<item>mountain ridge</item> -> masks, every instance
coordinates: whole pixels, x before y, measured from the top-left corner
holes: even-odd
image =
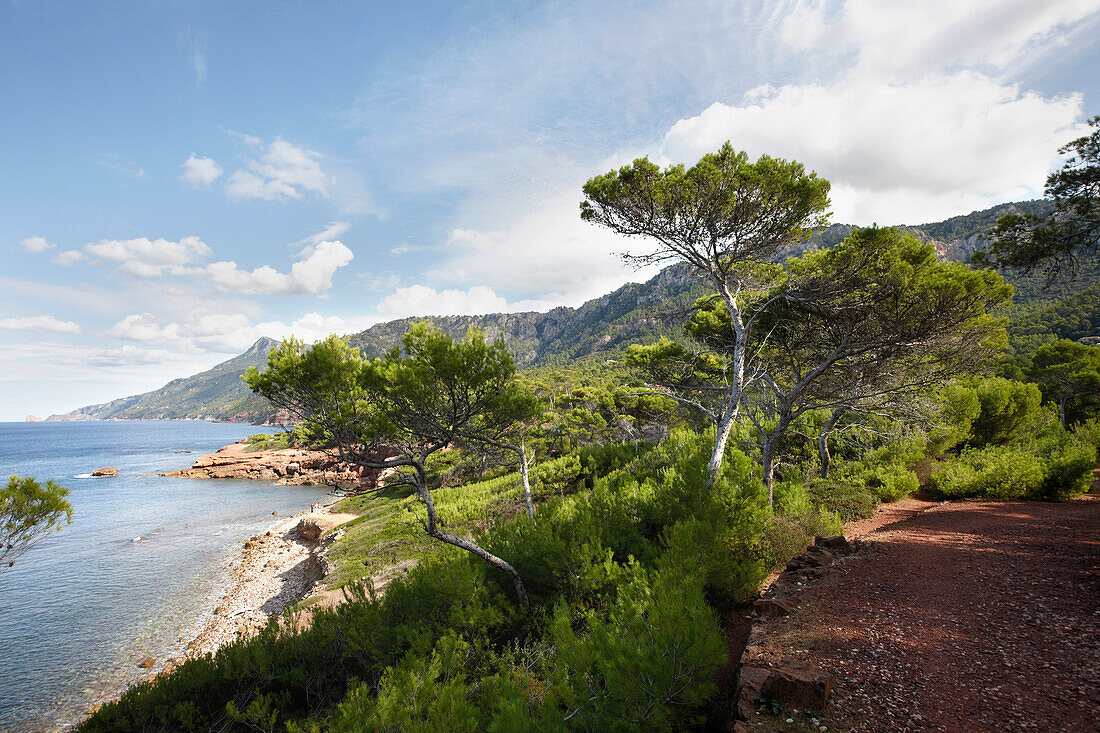
[[[491,339],[502,337],[521,368],[543,365],[616,353],[629,343],[644,342],[677,332],[680,326],[669,317],[688,308],[696,299],[711,292],[685,265],[671,265],[644,283],[630,282],[611,292],[574,307],[561,306],[545,312],[497,313],[478,315],[425,315],[386,321],[347,337],[368,358],[379,357],[400,340],[410,324],[427,319],[454,338],[462,338],[472,326],[481,330]],[[274,407],[250,391],[239,377],[249,366],[264,367],[268,351],[278,342],[263,336],[245,352],[194,376],[177,378],[159,389],[51,416],[47,420],[126,419],[204,419],[266,423],[278,419]],[[1050,202],[1039,200],[1007,203],[929,224],[898,227],[933,245],[942,258],[967,262],[998,217],[1012,212],[1045,214]],[[791,247],[783,256],[795,256],[808,250],[834,246],[857,227],[846,224],[834,224]],[[1033,297],[1034,288],[1025,286],[1026,297]]]

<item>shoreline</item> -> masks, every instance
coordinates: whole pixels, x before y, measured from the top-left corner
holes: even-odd
[[[64,728],[70,730],[103,705],[115,701],[131,687],[170,672],[185,661],[214,653],[224,645],[252,636],[291,605],[308,598],[330,569],[324,554],[333,536],[332,530],[358,516],[331,512],[332,507],[344,498],[338,486],[323,484],[330,491],[308,510],[274,518],[257,533],[230,546],[213,571],[215,575],[214,589],[201,604],[197,616],[185,626],[166,656],[152,661],[145,674],[132,682],[110,688],[92,700],[85,715]],[[305,519],[312,525],[303,537],[297,528]],[[220,449],[239,448],[241,444],[231,444]],[[142,661],[134,660],[133,664],[144,666]]]

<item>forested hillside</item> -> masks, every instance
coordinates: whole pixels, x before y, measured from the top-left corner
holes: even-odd
[[[491,340],[501,336],[521,368],[556,364],[598,355],[618,356],[629,343],[650,343],[663,336],[679,338],[683,312],[698,298],[709,293],[706,287],[682,265],[670,266],[645,283],[629,283],[611,293],[584,303],[580,308],[557,307],[548,312],[500,313],[471,316],[427,314],[432,323],[454,338],[462,338],[471,327],[484,331]],[[238,377],[251,366],[262,366],[275,341],[265,337],[256,342],[248,351],[201,374],[174,380],[160,390],[90,406],[49,419],[174,419],[187,418],[267,422],[276,412],[264,399],[252,394]],[[1006,280],[1016,288],[1010,333],[1014,336],[1034,333],[1052,319],[1059,325],[1051,331],[1058,337],[1077,339],[1100,335],[1100,324],[1096,320],[1095,289],[1089,288],[1100,279],[1100,268],[1083,269],[1074,280],[1063,279],[1050,284],[1042,275],[1006,275]],[[948,260],[967,261],[998,217],[1011,212],[1044,214],[1051,209],[1046,201],[1008,203],[941,222],[901,228],[936,247],[937,252]],[[419,317],[383,322],[348,338],[366,357],[378,357],[394,346]],[[794,256],[809,250],[833,247],[854,230],[851,225],[833,224],[799,245],[786,249],[785,256]],[[1033,349],[1043,340],[1030,339]]]

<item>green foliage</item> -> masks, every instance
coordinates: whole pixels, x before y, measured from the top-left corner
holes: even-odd
[[[0,489],[0,571],[13,565],[15,560],[48,535],[71,523],[73,510],[66,498],[70,493],[67,489],[48,479],[45,488],[34,478],[11,475],[6,486]]]
[[[1034,355],[1026,376],[1038,383],[1045,399],[1058,405],[1062,423],[1066,425],[1095,416],[1100,408],[1100,346],[1090,346],[1066,340],[1059,340],[1042,346]]]
[[[954,498],[971,497],[983,497],[1001,499],[1016,499],[1035,493],[1043,484],[1046,474],[1042,460],[1026,449],[1001,446],[991,446],[983,448],[964,450],[957,459],[945,463],[934,475],[935,487],[943,495]]]
[[[1048,177],[1045,189],[1046,196],[1053,204],[1054,212],[1047,218],[1033,214],[1010,214],[1000,218],[992,232],[994,239],[988,251],[975,259],[1005,268],[1044,269],[1056,273],[1060,270],[1072,271],[1081,261],[1094,262],[1100,251],[1100,202],[1096,192],[1100,187],[1100,114],[1088,121],[1095,131],[1070,142],[1058,150],[1062,155],[1070,154],[1062,168]]]
[[[298,444],[296,440],[296,435],[294,431],[284,431],[272,434],[260,433],[251,435],[246,439],[245,452],[256,452],[270,450],[278,450],[292,447]]]
[[[879,503],[878,496],[864,488],[841,482],[818,479],[814,481],[810,488],[810,495],[812,500],[827,511],[835,513],[842,522],[847,522],[872,517]]]
[[[662,170],[646,158],[636,159],[633,164],[591,179],[583,186],[582,218],[626,234],[645,234],[665,243],[674,242],[693,247],[707,240],[720,259],[739,259],[744,255],[766,259],[786,242],[800,239],[811,230],[826,225],[829,183],[796,162],[763,156],[750,164],[747,154],[726,143],[717,153],[705,155],[693,166],[673,165]]]
[[[726,659],[726,650],[715,613],[705,602],[702,579],[679,566],[655,571],[633,570],[631,579],[619,587],[618,597],[607,613],[591,614],[582,620],[583,635],[574,630],[574,618],[566,606],[558,606],[548,631],[567,673],[561,700],[569,711],[569,727],[584,730],[620,731],[692,729],[702,723],[701,710],[715,689],[713,675]]]
[[[1026,431],[1036,423],[1042,396],[1036,385],[995,377],[978,380],[974,387],[980,406],[979,414],[971,423],[969,445],[976,447],[991,445],[999,445],[1016,441],[1026,436]]]

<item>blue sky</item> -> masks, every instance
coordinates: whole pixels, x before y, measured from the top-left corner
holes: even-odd
[[[579,186],[589,177],[644,154],[659,162],[691,162],[728,139],[746,151],[797,158],[833,182],[833,221],[917,224],[1039,194],[1060,145],[1082,132],[1085,119],[1100,110],[1100,0],[876,2],[872,0],[726,2],[96,3],[0,0],[0,337],[0,419],[21,420],[151,389],[237,354],[260,336],[317,338],[400,316],[540,309],[579,303],[646,274],[624,269],[617,254],[645,243],[622,240],[578,221]]]

